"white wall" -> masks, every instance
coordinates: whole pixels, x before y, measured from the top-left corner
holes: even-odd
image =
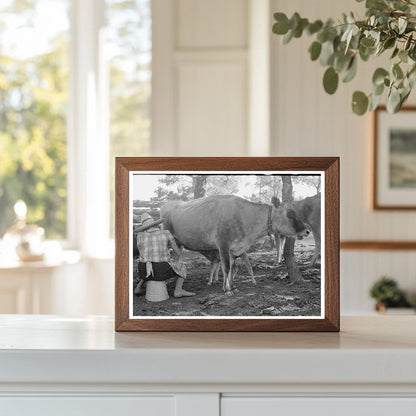
[[[153,86],[152,125],[152,154],[157,155],[212,156],[220,154],[225,156],[242,155],[247,153],[248,99],[248,48],[249,42],[248,29],[248,0],[153,0],[153,57],[152,68]]]
[[[356,89],[369,90],[373,64],[359,64],[359,76],[352,83],[341,85],[337,93],[330,97],[323,90],[321,81],[324,69],[309,60],[307,49],[312,40],[308,38],[296,39],[284,47],[277,36],[271,34],[268,40],[260,32],[266,23],[272,24],[271,11],[298,12],[312,18],[338,17],[342,12],[363,7],[351,0],[269,0],[239,0],[154,0],[153,119],[153,155],[206,156],[267,155],[270,146],[272,156],[309,156],[336,155],[341,157],[341,236],[342,240],[378,239],[388,240],[415,239],[416,213],[374,212],[370,210],[371,180],[371,116],[357,117],[350,112],[351,93]],[[397,278],[403,288],[416,295],[416,257],[414,252],[341,251],[341,310],[343,314],[371,313],[373,303],[368,294],[368,290],[374,280],[386,273]],[[97,262],[89,269],[91,296],[95,299],[91,304],[91,313],[113,313],[113,265]],[[265,125],[270,114],[270,127]]]
[[[371,115],[359,117],[352,114],[350,107],[352,92],[357,89],[370,92],[372,71],[378,63],[359,63],[359,76],[349,84],[341,84],[335,96],[328,96],[322,89],[322,79],[324,68],[315,62],[311,63],[307,50],[312,40],[308,37],[293,40],[289,45],[282,45],[278,36],[272,36],[272,81],[271,140],[272,154],[282,156],[341,156],[341,240],[416,240],[416,212],[394,212],[372,211],[370,205],[372,168],[371,125]],[[343,314],[364,313],[371,311],[372,303],[367,294],[372,282],[384,274],[389,274],[397,279],[404,288],[416,294],[415,251],[401,252],[341,251],[341,308]],[[363,6],[350,0],[290,0],[272,0],[272,11],[282,11],[291,15],[295,11],[311,19],[341,16],[344,11],[363,10]]]

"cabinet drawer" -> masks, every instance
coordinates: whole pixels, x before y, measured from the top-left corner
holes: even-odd
[[[61,396],[19,397],[0,397],[0,414],[10,416],[19,416],[27,414],[34,416],[113,416],[125,415],[144,416],[175,416],[175,400],[173,396],[129,397],[79,397]]]
[[[261,416],[276,416],[280,415],[289,416],[331,416],[335,415],[340,416],[362,415],[371,416],[389,416],[393,415],[408,416],[416,416],[416,398],[318,398],[287,398],[265,397],[223,397],[221,401],[221,416],[251,416],[254,414]]]

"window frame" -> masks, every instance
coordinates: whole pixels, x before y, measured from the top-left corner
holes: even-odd
[[[109,235],[109,168],[108,95],[108,74],[105,56],[105,0],[72,0],[71,11],[69,102],[69,108],[67,121],[68,205],[67,241],[65,246],[79,250],[84,257],[107,258],[114,256],[114,242]]]
[[[106,54],[106,0],[69,0],[69,55],[68,106],[66,117],[67,150],[67,236],[59,241],[64,249],[78,250],[83,258],[108,259],[114,258],[114,238],[110,237],[110,183],[109,86],[109,66]]]

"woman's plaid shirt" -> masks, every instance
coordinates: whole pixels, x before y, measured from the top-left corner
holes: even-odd
[[[138,233],[137,238],[137,246],[140,253],[139,260],[141,262],[166,262],[170,260],[170,257],[168,249],[174,240],[172,234],[167,230],[158,230],[157,230]]]

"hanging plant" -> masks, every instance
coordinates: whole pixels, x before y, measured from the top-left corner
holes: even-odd
[[[409,0],[366,0],[366,11],[364,19],[358,19],[352,12],[348,15],[344,13],[339,22],[329,19],[325,22],[318,20],[312,22],[296,13],[289,19],[284,13],[274,13],[273,33],[283,36],[283,44],[287,44],[294,38],[299,38],[305,34],[313,36],[314,40],[309,47],[309,53],[312,61],[319,61],[322,66],[326,67],[323,78],[323,87],[328,94],[335,94],[340,81],[349,82],[356,76],[358,60],[366,62],[375,57],[384,54],[390,54],[390,65],[386,67],[380,67],[375,70],[372,79],[372,89],[369,94],[359,91],[354,92],[352,98],[352,109],[355,114],[362,115],[368,111],[372,111],[377,107],[384,96],[386,96],[386,108],[391,113],[398,112],[414,87],[416,72],[416,2]],[[360,3],[365,0],[355,0]]]

